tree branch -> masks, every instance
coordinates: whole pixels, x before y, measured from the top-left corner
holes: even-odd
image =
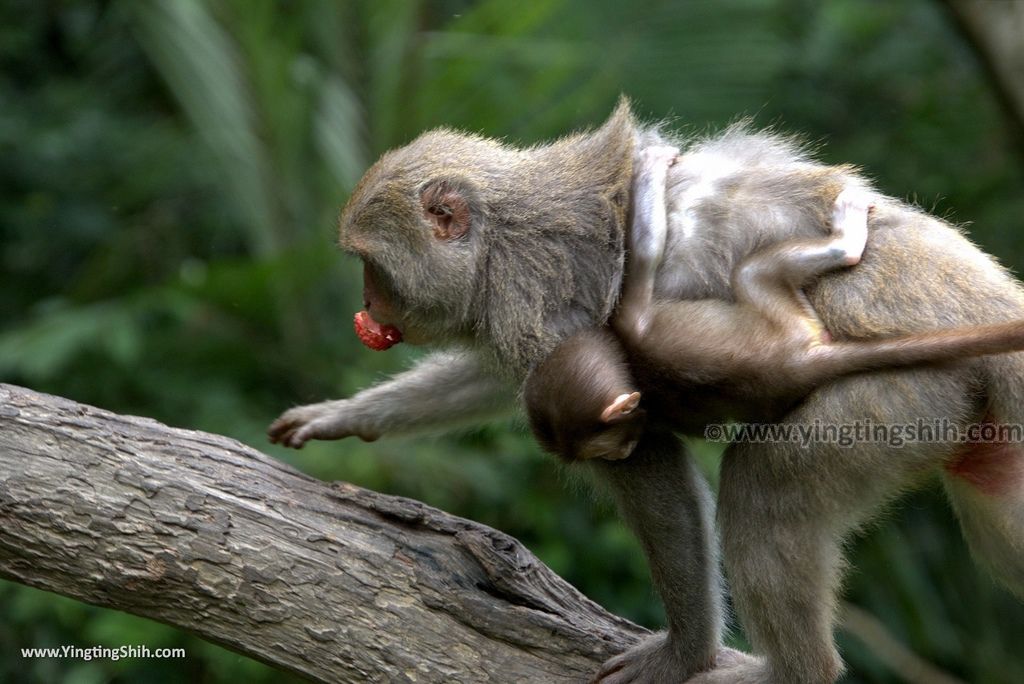
[[[320,681],[478,682],[483,681],[580,681],[607,658],[636,642],[646,630],[608,613],[559,578],[513,538],[495,530],[407,499],[379,494],[345,483],[327,484],[307,476],[236,441],[202,432],[169,428],[153,420],[120,415],[18,387],[0,384],[0,577],[179,627],[275,666]]]

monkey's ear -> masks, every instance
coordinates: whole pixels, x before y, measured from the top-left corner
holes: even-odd
[[[435,237],[442,240],[452,240],[463,236],[469,231],[472,221],[470,201],[466,193],[455,184],[446,180],[436,180],[425,185],[420,192],[420,199],[424,217],[431,226]]]
[[[623,394],[615,398],[602,412],[600,418],[602,422],[610,424],[620,422],[629,418],[639,405],[641,394],[640,392],[635,391],[629,394]]]

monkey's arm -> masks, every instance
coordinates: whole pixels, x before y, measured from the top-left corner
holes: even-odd
[[[677,148],[667,145],[656,145],[643,150],[639,155],[633,178],[631,199],[633,212],[627,240],[628,263],[619,309],[613,321],[616,328],[638,335],[642,334],[649,323],[656,273],[662,261],[665,252],[668,230],[666,212],[666,184],[668,171],[680,152]]]
[[[431,354],[412,368],[349,398],[296,407],[287,411],[271,424],[268,433],[271,442],[300,449],[310,439],[339,439],[353,435],[370,442],[382,436],[449,428],[480,422],[508,413],[514,405],[515,390],[488,371],[478,356],[470,352],[446,352]]]

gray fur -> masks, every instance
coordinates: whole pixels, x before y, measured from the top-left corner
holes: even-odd
[[[390,288],[414,327],[423,327],[437,343],[466,345],[466,355],[453,370],[433,357],[410,372],[345,400],[291,409],[271,426],[271,438],[297,447],[309,439],[388,435],[488,414],[512,396],[529,369],[570,332],[606,322],[622,281],[622,231],[631,161],[637,147],[667,140],[657,129],[635,127],[624,105],[604,128],[545,147],[519,151],[481,138],[440,131],[386,156],[365,176],[342,218],[341,246],[388,271]],[[758,657],[719,653],[716,669],[692,677],[694,684],[832,682],[842,670],[831,636],[845,539],[899,493],[922,482],[956,456],[955,444],[909,444],[898,450],[871,442],[850,450],[822,443],[809,449],[780,443],[732,445],[723,462],[719,510],[724,559],[738,611]],[[655,291],[662,299],[732,298],[729,277],[739,262],[761,247],[794,237],[822,235],[825,217],[803,201],[823,191],[816,175],[824,169],[788,140],[739,128],[702,141],[671,141],[685,152],[669,175],[669,236]],[[878,195],[865,257],[858,267],[824,277],[807,291],[814,308],[837,338],[865,338],[1024,318],[1024,294],[1017,282],[949,225],[896,201]],[[649,554],[654,581],[665,601],[671,630],[618,657],[601,675],[606,684],[684,679],[706,665],[717,644],[721,608],[703,488],[676,441],[652,431],[630,459],[603,468]],[[940,368],[895,371],[845,378],[815,391],[785,419],[796,423],[846,423],[859,418],[900,425],[941,417],[965,424],[990,416],[1002,423],[1024,423],[1024,354],[1007,354]],[[945,473],[972,550],[1021,595],[1024,563],[1024,494],[982,498],[962,480]],[[415,197],[419,186],[439,171],[456,180],[475,203],[470,238],[444,251],[424,238]],[[720,156],[736,170],[714,174],[699,163],[701,152]],[[852,169],[840,169],[844,183],[868,187]],[[807,185],[778,182],[781,175],[805,174]],[[1019,450],[1006,455],[1015,468],[1024,457]],[[423,407],[442,398],[443,410]]]
[[[428,330],[433,341],[463,341],[494,357],[494,369],[521,382],[529,368],[547,354],[569,332],[607,319],[618,297],[623,268],[623,246],[630,177],[634,126],[627,106],[623,105],[604,126],[592,133],[575,135],[545,146],[519,150],[488,140],[444,130],[425,133],[407,146],[384,155],[359,183],[340,220],[341,247],[375,264],[390,276],[392,294],[407,314],[407,326]],[[416,195],[423,184],[440,177],[463,189],[474,210],[473,227],[464,241],[438,246],[410,217],[418,215]]]
[[[735,444],[726,452],[721,477],[719,515],[725,565],[740,618],[760,658],[741,658],[690,680],[693,684],[834,682],[843,668],[831,639],[845,539],[902,492],[919,485],[938,469],[944,475],[973,553],[1017,594],[1024,597],[1024,494],[1019,490],[1000,497],[989,496],[941,469],[957,453],[958,445],[914,443],[899,449],[869,442],[850,450],[826,443],[802,450],[797,444]],[[813,306],[836,338],[872,338],[958,326],[995,323],[1024,318],[1024,292],[1017,281],[952,227],[905,204],[879,195],[876,199],[867,248],[860,266],[828,275],[807,291]],[[722,139],[699,143],[689,149],[719,149],[739,162],[743,170],[716,183],[716,193],[690,207],[670,207],[670,216],[688,208],[698,213],[701,232],[685,238],[670,217],[670,244],[656,288],[662,298],[729,297],[729,275],[739,261],[765,243],[819,234],[823,225],[800,194],[778,197],[780,173],[818,169],[799,148],[777,137],[732,129]],[[991,417],[1001,423],[1020,423],[1024,417],[1024,354],[987,357],[943,369],[889,371],[839,380],[814,392],[784,422],[839,424],[866,419],[900,426],[943,417],[964,425]],[[677,201],[694,181],[676,164],[671,175],[679,184],[670,194]],[[1008,474],[1024,469],[1024,450],[1006,453]],[[759,211],[770,197],[793,208],[781,213]],[[848,184],[868,185],[850,169],[843,172]]]
[[[652,577],[667,607],[668,633],[656,635],[639,646],[640,661],[624,657],[610,660],[599,674],[615,680],[630,675],[638,681],[661,682],[679,680],[689,674],[708,669],[715,662],[724,617],[720,598],[722,590],[714,525],[714,508],[710,491],[693,460],[675,436],[668,432],[655,429],[648,432],[630,458],[624,461],[593,461],[592,466],[610,486],[624,518],[640,540],[651,567]]]

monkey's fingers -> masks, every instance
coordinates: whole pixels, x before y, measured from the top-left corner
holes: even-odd
[[[267,432],[270,442],[289,446],[300,447],[301,443],[293,444],[295,433],[305,426],[325,418],[334,410],[331,402],[323,402],[321,403],[297,406],[283,412],[268,428]]]
[[[281,443],[292,448],[301,449],[305,443],[311,440],[336,440],[354,436],[366,442],[376,441],[380,435],[364,429],[355,429],[343,415],[332,414],[318,417],[296,425],[281,437]]]
[[[267,431],[268,438],[271,443],[281,443],[296,427],[295,421],[287,417],[287,415],[283,415],[272,422]]]
[[[286,435],[282,441],[282,445],[296,449],[302,449],[305,443],[310,439],[309,432],[309,426],[304,426],[304,427],[291,431]]]
[[[306,441],[317,436],[314,430],[309,429],[315,422],[295,414],[289,415],[290,411],[286,413],[272,423],[268,430],[268,438],[271,443],[301,450]]]
[[[764,659],[725,647],[719,647],[716,665],[713,669],[699,673],[686,680],[685,684],[726,684],[762,682],[768,681],[768,672]]]
[[[295,424],[285,433],[281,436],[280,443],[284,446],[296,449],[302,449],[306,442],[312,439],[332,439],[347,435],[332,435],[322,419],[318,419],[300,424]]]
[[[310,429],[310,425],[300,425],[296,424],[272,437],[271,441],[286,447],[297,449],[303,448],[304,444],[315,436]]]
[[[295,436],[299,429],[298,426],[279,432],[272,436],[270,438],[271,443],[278,444],[282,446],[293,448],[302,448],[305,440],[301,441],[296,441]]]

